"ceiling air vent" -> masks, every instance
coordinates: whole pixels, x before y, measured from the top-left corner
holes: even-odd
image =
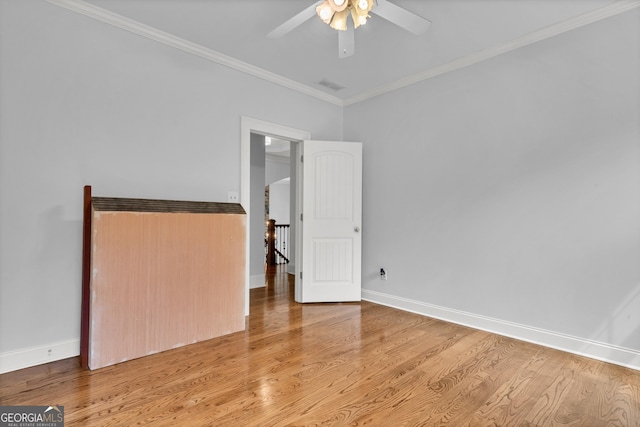
[[[326,79],[323,79],[317,83],[320,85],[326,87],[335,91],[339,91],[345,88],[346,87],[339,84]]]

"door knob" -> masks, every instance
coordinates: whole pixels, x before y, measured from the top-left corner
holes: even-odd
[[[355,228],[354,226],[354,231],[357,232],[361,231],[360,230],[360,227],[356,226]]]

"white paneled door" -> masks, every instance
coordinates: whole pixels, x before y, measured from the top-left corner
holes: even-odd
[[[298,159],[301,172],[298,176],[301,182],[302,190],[299,194],[302,218],[299,223],[300,237],[302,244],[301,262],[297,261],[296,298],[298,302],[320,302],[361,301],[361,248],[362,188],[362,144],[354,142],[316,141],[305,140],[301,145],[301,158]]]

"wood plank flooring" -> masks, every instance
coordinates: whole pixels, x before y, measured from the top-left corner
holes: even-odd
[[[76,358],[0,375],[0,405],[64,405],[66,426],[363,426],[640,426],[640,372],[366,302],[359,303],[302,305],[294,303],[292,283],[284,272],[271,273],[269,287],[251,291],[251,314],[245,331],[94,371],[80,369]]]

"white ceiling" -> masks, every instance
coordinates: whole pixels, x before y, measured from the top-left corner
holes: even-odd
[[[430,29],[424,35],[416,36],[373,14],[368,24],[356,30],[355,56],[339,60],[337,31],[330,28],[315,16],[282,38],[270,39],[265,35],[277,26],[317,0],[48,0],[55,4],[73,9],[118,26],[175,46],[189,46],[186,50],[195,51],[205,57],[310,94],[340,105],[348,105],[407,84],[464,66],[607,17],[639,5],[639,0],[390,0],[395,4],[432,21]],[[345,87],[336,92],[319,84],[324,79]]]

